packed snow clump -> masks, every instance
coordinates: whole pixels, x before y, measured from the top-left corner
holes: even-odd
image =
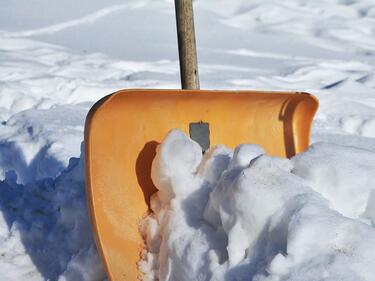
[[[375,153],[358,149],[320,143],[315,144],[306,152],[290,160],[268,156],[260,146],[247,144],[239,145],[233,150],[221,145],[212,148],[203,155],[198,144],[178,130],[172,130],[159,147],[152,168],[152,178],[158,190],[151,200],[152,214],[145,218],[141,226],[146,244],[139,267],[144,274],[144,280],[178,281],[203,280],[266,280],[270,281],[283,280],[375,280],[375,269],[372,264],[375,257],[375,231],[373,227],[375,211],[375,181],[369,172],[375,171]]]

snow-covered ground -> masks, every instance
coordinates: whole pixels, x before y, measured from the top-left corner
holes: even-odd
[[[0,224],[0,280],[103,280],[105,277],[95,250],[86,212],[81,150],[84,120],[91,105],[99,98],[121,88],[179,88],[179,79],[173,1],[169,0],[95,0],[67,1],[26,0],[10,1],[0,0],[0,186],[2,190],[0,197]],[[315,144],[307,154],[293,160],[299,168],[294,171],[327,200],[329,207],[341,214],[340,220],[354,219],[359,224],[371,224],[372,219],[365,215],[367,208],[374,209],[369,198],[375,183],[372,179],[375,144],[375,5],[374,0],[250,0],[195,0],[195,11],[201,88],[222,89],[261,89],[306,91],[318,96],[321,105],[313,125],[312,142],[327,142],[331,145]],[[324,160],[327,154],[332,161]]]

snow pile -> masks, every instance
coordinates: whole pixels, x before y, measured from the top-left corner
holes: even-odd
[[[293,173],[305,179],[310,186],[316,191],[328,199],[330,203],[330,207],[348,217],[356,219],[356,218],[369,219],[375,227],[374,209],[375,189],[375,162],[374,153],[369,151],[347,146],[340,146],[324,143],[320,143],[311,145],[308,151],[299,155],[295,156],[292,160],[294,166]]]
[[[172,130],[160,146],[152,167],[152,178],[159,191],[152,197],[151,206],[153,213],[144,220],[142,227],[147,247],[139,266],[145,274],[144,280],[347,280],[375,280],[375,270],[372,264],[375,257],[375,229],[371,226],[375,214],[373,189],[375,189],[375,180],[371,176],[375,168],[375,153],[358,149],[326,144],[315,144],[306,152],[290,160],[267,156],[261,148],[255,145],[240,145],[233,151],[223,146],[212,147],[203,157],[199,145],[177,130]]]

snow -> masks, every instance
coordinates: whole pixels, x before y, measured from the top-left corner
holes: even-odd
[[[152,214],[143,220],[142,229],[147,244],[139,268],[145,275],[144,280],[339,280],[373,280],[375,273],[372,264],[375,246],[374,211],[374,194],[375,179],[371,176],[375,166],[375,153],[359,149],[322,143],[316,143],[306,152],[289,159],[270,157],[258,146],[249,144],[236,147],[234,151],[223,146],[213,147],[202,157],[199,145],[178,130],[172,130],[161,144],[152,165],[152,179],[158,191],[151,199]]]
[[[373,187],[375,140],[375,38],[375,3],[371,0],[285,0],[281,2],[273,0],[194,0],[201,86],[210,89],[249,89],[306,91],[316,95],[320,101],[320,107],[313,124],[312,145],[308,151],[290,160],[279,160],[265,156],[261,148],[247,145],[240,146],[234,151],[221,146],[207,153],[201,161],[197,146],[177,132],[175,136],[185,148],[179,157],[167,154],[172,142],[160,148],[158,164],[153,172],[158,186],[163,190],[163,203],[193,196],[185,205],[195,211],[187,222],[182,211],[175,212],[170,220],[183,228],[198,217],[223,230],[214,233],[206,227],[190,229],[183,242],[175,232],[165,241],[179,241],[175,253],[167,253],[157,256],[159,241],[154,242],[147,264],[150,275],[156,274],[158,258],[168,263],[169,254],[174,254],[174,271],[183,274],[194,272],[205,274],[216,273],[218,280],[226,273],[228,280],[250,274],[257,280],[375,280],[370,263],[373,250],[373,230],[375,206]],[[179,88],[179,71],[173,0],[101,0],[62,1],[30,0],[4,1],[0,2],[0,196],[0,280],[44,280],[89,281],[106,279],[94,245],[86,209],[81,149],[85,116],[94,101],[120,88]],[[259,193],[259,209],[243,206],[254,218],[241,213],[234,201],[253,197],[244,189],[253,180],[258,181],[249,188]],[[244,235],[252,225],[256,226],[252,235],[241,240],[242,244],[232,243],[229,255],[224,246],[229,238]],[[189,256],[190,264],[179,259],[183,245],[202,248]],[[247,175],[232,193],[223,191],[242,171]],[[152,238],[161,230],[156,220],[147,227]],[[229,210],[228,217],[222,219],[219,211],[223,206]],[[260,234],[256,233],[268,219],[273,222]],[[253,252],[241,260],[245,246]],[[276,207],[282,210],[282,218],[271,212]],[[168,162],[183,164],[180,171]],[[199,163],[199,174],[190,173]],[[172,185],[165,184],[166,178],[174,178]],[[233,221],[244,223],[244,229],[239,228]],[[155,202],[154,209],[167,208]],[[281,227],[284,237],[275,237]],[[216,186],[221,177],[227,182]],[[226,206],[222,198],[231,198]],[[186,186],[195,190],[192,195]],[[162,274],[169,274],[165,266]],[[207,260],[198,259],[203,254]]]
[[[1,255],[1,278],[7,280],[103,280],[105,276],[99,257],[94,246],[91,234],[91,227],[87,216],[84,187],[83,168],[83,158],[70,158],[68,167],[55,178],[46,177],[40,180],[34,180],[27,184],[18,184],[17,173],[13,170],[9,170],[5,175],[5,180],[0,182],[2,193],[0,200],[1,218],[1,234],[0,238],[2,246]]]
[[[367,217],[375,225],[371,212],[367,213],[367,209],[374,204],[373,199],[374,180],[372,175],[375,175],[375,154],[372,152],[352,147],[334,145],[326,143],[319,143],[311,146],[307,152],[296,156],[292,160],[295,166],[292,173],[300,176],[305,179],[312,188],[329,200],[331,207],[346,216],[355,219]]]

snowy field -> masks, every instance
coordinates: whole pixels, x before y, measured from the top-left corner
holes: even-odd
[[[240,153],[217,150],[214,154],[227,154],[228,162],[217,164],[216,175],[208,170],[199,175],[199,180],[206,180],[211,191],[218,189],[218,175],[229,173],[232,168],[248,175],[234,185],[238,191],[252,180],[266,187],[261,189],[255,184],[251,190],[259,193],[260,202],[269,202],[267,212],[251,207],[246,213],[258,219],[254,222],[235,208],[243,203],[232,203],[243,196],[251,200],[251,192],[228,195],[218,192],[213,200],[206,189],[207,207],[196,215],[222,230],[214,252],[196,253],[209,255],[210,267],[201,272],[202,263],[180,269],[179,248],[174,249],[176,266],[168,273],[167,266],[163,267],[164,276],[170,276],[192,272],[209,281],[210,271],[215,271],[217,280],[242,280],[244,274],[256,280],[318,280],[375,280],[374,270],[369,264],[374,260],[375,190],[375,114],[375,2],[371,0],[197,0],[194,1],[201,87],[209,89],[250,89],[306,91],[320,98],[320,108],[313,123],[312,146],[309,151],[283,163],[262,155],[249,168],[238,159],[249,162],[261,153],[253,147]],[[90,0],[72,1],[22,0],[12,1],[0,0],[0,189],[0,280],[17,280],[102,281],[105,276],[95,249],[86,210],[82,150],[84,120],[89,109],[96,100],[116,90],[124,88],[179,88],[179,74],[173,0]],[[219,219],[221,197],[231,197],[227,220]],[[152,276],[159,268],[147,261],[144,268]],[[230,243],[230,237],[243,237],[242,244]],[[279,241],[275,237],[275,229],[285,234]],[[282,217],[276,217],[274,207],[284,212]],[[227,243],[230,247],[226,254],[222,246]],[[234,221],[238,221],[244,228],[239,230]],[[273,227],[264,225],[267,220],[273,222]],[[188,194],[181,192],[179,201]],[[273,200],[266,200],[272,192]]]

